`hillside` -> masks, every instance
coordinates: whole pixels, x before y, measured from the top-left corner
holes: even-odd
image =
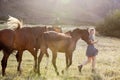
[[[2,20],[2,17],[6,17],[7,15],[11,15],[24,20],[26,24],[27,23],[33,23],[52,24],[56,23],[56,19],[58,22],[58,23],[67,24],[72,24],[89,23],[95,23],[102,20],[105,16],[116,9],[120,9],[120,1],[118,0],[84,0],[85,1],[81,0],[0,0],[0,17]]]

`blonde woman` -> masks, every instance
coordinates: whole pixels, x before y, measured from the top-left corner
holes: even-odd
[[[87,46],[86,57],[87,55],[87,60],[82,63],[82,64],[78,66],[79,72],[81,72],[83,66],[92,61],[92,72],[96,72],[95,71],[96,57],[97,53],[98,55],[98,50],[94,47],[94,43],[95,44],[99,41],[95,41],[95,29],[94,28],[90,28],[89,31],[90,37],[89,35],[90,40],[90,44]]]

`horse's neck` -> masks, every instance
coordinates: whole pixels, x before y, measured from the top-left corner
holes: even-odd
[[[72,42],[73,40],[76,44],[77,42],[80,38],[81,37],[72,36]]]
[[[77,42],[79,39],[80,38],[76,38],[72,36],[70,45],[72,46],[72,50],[74,51],[76,47]]]

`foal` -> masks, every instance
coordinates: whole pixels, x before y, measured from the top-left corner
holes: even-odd
[[[39,70],[40,64],[40,63],[44,54],[45,52],[46,54],[46,49],[49,48],[50,48],[50,49],[52,52],[52,63],[55,69],[56,74],[59,75],[59,72],[58,72],[56,64],[57,52],[63,52],[65,53],[66,61],[66,70],[69,68],[72,63],[72,58],[73,52],[75,49],[77,41],[81,38],[82,39],[87,43],[89,43],[89,35],[88,30],[84,30],[76,28],[77,29],[75,29],[72,31],[71,31],[64,33],[59,33],[52,31],[44,32],[43,36],[42,36],[41,51],[41,52],[38,58],[38,72],[40,75],[40,68]]]

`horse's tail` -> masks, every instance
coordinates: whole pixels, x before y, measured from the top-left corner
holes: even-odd
[[[43,33],[41,37],[41,41],[40,46],[41,51],[42,51],[47,55],[45,56],[49,57],[49,55],[47,51],[48,46],[47,43],[45,34]]]
[[[20,29],[20,27],[21,29],[23,25],[23,21],[21,21],[14,17],[10,16],[9,17],[7,23],[9,27],[10,28],[16,30]]]
[[[18,25],[16,29],[17,30],[21,28],[22,28],[23,24],[23,21],[20,21],[17,23]]]

